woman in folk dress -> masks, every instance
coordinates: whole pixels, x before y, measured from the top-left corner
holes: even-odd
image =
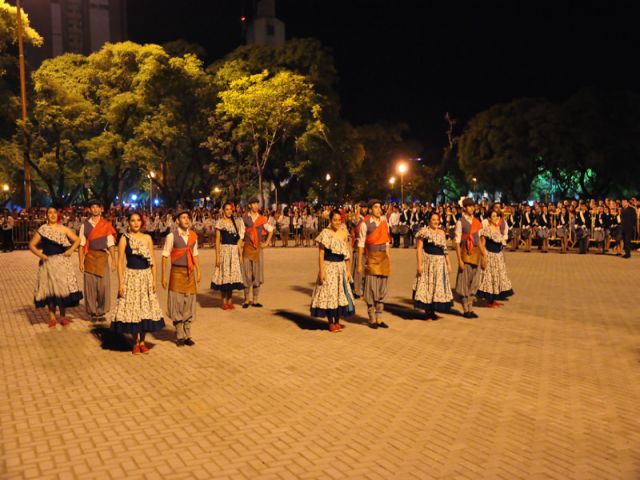
[[[134,212],[128,215],[128,232],[121,237],[118,244],[118,259],[117,268],[119,284],[117,305],[111,325],[111,329],[116,332],[132,334],[134,338],[133,354],[148,353],[149,350],[145,343],[146,333],[161,330],[165,325],[156,292],[157,275],[155,262],[153,256],[153,244],[150,236],[141,232],[142,218],[140,214]]]
[[[453,296],[450,282],[451,266],[446,247],[446,232],[440,228],[440,217],[438,213],[432,213],[427,226],[420,229],[416,235],[417,263],[417,274],[413,290],[414,307],[425,311],[425,319],[438,320],[442,317],[437,315],[435,311],[446,312],[453,306]]]
[[[216,234],[215,247],[216,263],[211,284],[211,289],[221,292],[223,305],[222,310],[235,309],[231,299],[234,290],[245,290],[242,274],[242,262],[243,240],[245,232],[244,222],[235,218],[233,204],[228,202],[224,204],[222,218],[216,223]]]
[[[50,321],[49,328],[57,326],[56,307],[60,314],[60,322],[64,327],[70,323],[69,319],[65,316],[66,308],[77,306],[83,297],[79,287],[74,266],[71,261],[70,257],[79,245],[80,241],[76,234],[70,229],[59,223],[59,209],[55,206],[49,206],[46,215],[47,223],[41,226],[34,235],[29,244],[30,251],[40,258],[39,268],[34,298],[36,308],[47,307]]]
[[[311,298],[311,317],[328,318],[330,332],[340,332],[344,327],[339,322],[340,317],[352,316],[355,312],[353,296],[350,285],[352,281],[350,263],[351,246],[348,241],[348,232],[342,222],[341,214],[337,209],[330,213],[330,227],[322,230],[315,240],[319,246],[319,275]]]
[[[500,229],[501,213],[498,211],[492,211],[489,218],[489,223],[480,231],[480,247],[484,252],[481,274],[480,283],[476,296],[484,299],[488,302],[487,307],[492,308],[503,306],[496,300],[503,300],[514,294],[511,282],[507,275],[506,267],[504,257],[502,250],[506,242],[505,238]]]

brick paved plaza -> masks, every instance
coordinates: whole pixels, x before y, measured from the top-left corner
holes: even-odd
[[[38,260],[26,251],[0,255],[0,356],[3,374],[0,389],[0,478],[29,478],[430,479],[640,479],[640,254],[627,261],[613,256],[507,253],[507,263],[516,294],[503,309],[477,309],[478,321],[450,314],[437,323],[415,320],[410,301],[415,251],[394,249],[386,331],[366,329],[364,304],[358,300],[358,315],[341,334],[330,334],[308,316],[309,297],[316,274],[316,249],[268,249],[263,309],[223,311],[208,288],[213,262],[212,250],[201,250],[204,269],[193,347],[176,348],[171,326],[148,340],[154,345],[149,356],[131,356],[128,344],[86,321],[82,308],[72,310],[73,324],[49,330],[45,310],[35,311],[31,302]]]

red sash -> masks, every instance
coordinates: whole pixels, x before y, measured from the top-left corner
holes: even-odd
[[[171,259],[172,263],[174,263],[183,256],[187,254],[187,262],[188,274],[192,271],[195,263],[192,249],[191,247],[196,243],[197,239],[197,234],[193,231],[190,230],[187,243],[187,247],[179,248],[173,247],[171,251]],[[177,231],[174,235],[178,235]]]
[[[482,225],[480,221],[474,216],[472,219],[470,231],[468,234],[463,233],[461,237],[461,243],[466,240],[467,246],[467,252],[471,252],[475,244],[473,238],[474,234],[482,230]]]
[[[246,231],[255,249],[259,249],[259,240],[258,235],[257,228],[267,223],[267,219],[263,216],[259,215],[253,223],[252,227],[246,227]]]
[[[381,221],[374,231],[366,236],[365,243],[367,245],[373,244],[377,245],[389,243],[392,241],[389,231],[387,222]],[[366,221],[369,219],[369,215],[363,220]]]
[[[111,223],[107,222],[104,218],[100,218],[98,222],[93,228],[90,233],[86,238],[86,242],[84,246],[84,251],[85,255],[89,250],[90,241],[110,235],[111,235],[115,238],[117,234]]]

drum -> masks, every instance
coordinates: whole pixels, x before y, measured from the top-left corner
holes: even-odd
[[[409,232],[409,226],[405,224],[398,226],[398,233],[401,235],[407,235]]]
[[[605,239],[605,231],[601,228],[596,228],[594,231],[594,240],[597,242],[603,242]]]
[[[549,231],[547,227],[539,227],[536,232],[537,237],[540,239],[544,239],[548,238],[549,234]]]
[[[611,238],[617,242],[619,242],[622,238],[622,230],[618,225],[611,227],[610,234]]]
[[[519,237],[521,234],[521,229],[516,227],[509,230],[509,234],[513,237]]]
[[[531,235],[531,229],[527,227],[521,229],[521,238],[525,240],[529,239]]]
[[[581,240],[587,236],[588,236],[588,232],[585,226],[576,226],[575,231],[576,238],[577,240]]]
[[[556,236],[559,238],[564,238],[567,236],[568,232],[568,231],[566,227],[567,226],[561,225],[556,228]]]

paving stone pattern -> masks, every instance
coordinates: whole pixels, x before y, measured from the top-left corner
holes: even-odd
[[[309,298],[317,272],[317,254],[315,249],[275,249],[266,251],[266,283],[261,294],[263,309],[221,311],[219,298],[208,291],[213,265],[212,250],[201,250],[205,267],[194,331],[195,347],[176,348],[172,325],[150,338],[151,354],[133,357],[125,340],[88,321],[82,308],[72,309],[72,325],[49,330],[46,311],[33,309],[32,297],[38,260],[26,251],[0,255],[0,355],[2,378],[0,385],[0,479],[140,478],[253,479],[640,479],[640,255],[626,261],[613,256],[507,253],[507,264],[517,294],[501,309],[476,308],[482,318],[472,321],[453,314],[438,322],[421,321],[411,305],[411,287],[415,270],[414,250],[394,250],[386,317],[391,329],[374,331],[365,327],[366,307],[357,300],[357,314],[338,335],[326,332],[324,323],[308,318]]]

